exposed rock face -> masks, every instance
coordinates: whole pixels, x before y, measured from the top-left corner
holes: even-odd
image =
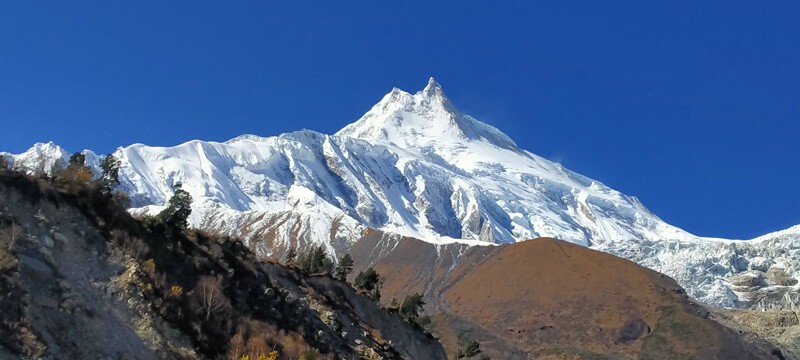
[[[310,277],[293,268],[256,262],[254,255],[238,242],[197,233],[165,235],[131,218],[123,208],[91,189],[65,191],[49,181],[37,182],[19,174],[0,170],[0,358],[64,359],[117,358],[155,359],[172,358],[191,359],[239,357],[231,355],[240,334],[245,340],[254,338],[280,351],[280,359],[296,358],[304,351],[336,358],[395,359],[445,359],[445,352],[437,340],[404,321],[400,315],[381,308],[377,302],[359,295],[347,284],[326,276]],[[215,303],[226,305],[205,313],[202,279],[209,279],[216,294]]]
[[[732,286],[734,291],[741,292],[755,291],[766,286],[766,284],[764,273],[756,270],[752,270],[750,271],[742,272],[727,278],[727,280]]]
[[[800,309],[800,286],[797,282],[800,271],[800,226],[748,241],[735,242],[712,240],[701,242],[643,240],[639,242],[625,243],[620,242],[607,246],[600,246],[596,249],[631,260],[642,266],[659,271],[673,278],[686,289],[690,296],[711,306],[750,309]]]
[[[778,310],[774,311],[750,310],[736,310],[728,309],[714,311],[716,319],[727,326],[734,328],[752,338],[762,338],[767,340],[780,347],[783,356],[787,359],[800,359],[800,320],[798,320],[800,313],[793,311]]]
[[[92,256],[92,251],[106,253],[106,241],[91,222],[75,209],[63,210],[58,202],[40,201],[35,203],[21,192],[2,184],[0,188],[0,231],[8,236],[13,222],[15,235],[14,250],[19,260],[19,268],[5,275],[14,277],[13,283],[20,289],[18,296],[6,297],[2,301],[22,306],[20,315],[28,319],[27,327],[30,331],[29,344],[17,348],[33,358],[117,358],[123,354],[136,359],[158,359],[168,355],[168,350],[155,348],[153,343],[140,337],[134,329],[138,318],[128,307],[124,299],[111,296],[107,291],[110,279],[124,269],[123,265],[99,256]],[[186,338],[175,337],[172,342],[177,346],[186,345]],[[33,216],[37,211],[47,218]],[[86,235],[79,235],[82,229]],[[5,287],[0,292],[8,291]]]
[[[742,303],[747,304],[752,308],[760,310],[777,309],[782,309],[795,310],[800,308],[800,293],[798,293],[798,280],[790,275],[785,269],[775,266],[771,266],[766,272],[758,270],[748,270],[731,276],[726,279],[731,285],[732,292],[736,293]]]
[[[778,267],[770,267],[766,274],[767,280],[768,285],[779,286],[793,286],[798,284],[798,280],[790,275],[785,269]]]

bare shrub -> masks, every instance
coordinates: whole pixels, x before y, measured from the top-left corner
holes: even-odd
[[[142,239],[130,235],[125,231],[118,229],[113,229],[110,233],[110,238],[117,247],[123,258],[128,257],[138,260],[142,258],[147,253],[149,249]]]
[[[279,333],[276,328],[268,324],[256,321],[250,320],[238,325],[236,334],[231,339],[229,346],[228,359],[236,360],[243,359],[253,359],[276,360],[279,352],[275,349],[280,345],[281,336],[274,337],[269,335],[278,335]],[[284,358],[297,358],[284,353]]]
[[[231,338],[229,345],[228,359],[234,360],[238,360],[242,358],[246,353],[247,349],[247,340],[245,339],[246,333],[241,324],[238,329],[236,334]]]
[[[212,315],[219,313],[224,313],[230,311],[230,303],[227,297],[224,295],[220,279],[212,276],[201,276],[195,288],[194,293],[198,300],[199,304],[199,310],[203,312],[206,322],[210,319]]]

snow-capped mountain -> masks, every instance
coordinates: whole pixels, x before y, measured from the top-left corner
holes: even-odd
[[[477,245],[510,243],[538,237],[553,237],[620,255],[674,277],[696,298],[715,305],[738,306],[745,300],[725,278],[750,269],[766,273],[771,265],[781,266],[793,277],[800,271],[796,257],[800,230],[748,242],[700,238],[662,221],[635,199],[518,147],[513,140],[495,128],[460,112],[447,98],[433,78],[422,91],[412,94],[395,88],[360,119],[331,136],[307,130],[270,137],[244,135],[223,143],[192,141],[173,147],[150,147],[137,143],[114,152],[121,161],[121,188],[132,198],[132,212],[153,214],[161,210],[179,181],[194,199],[190,225],[245,237],[258,252],[267,257],[292,242],[324,244],[332,254],[346,249],[369,228],[440,244],[459,242]],[[15,168],[45,172],[58,161],[66,161],[68,153],[54,144],[38,144],[26,153],[11,156]],[[755,258],[772,249],[785,249],[782,255],[762,261]],[[88,163],[97,165],[97,156],[86,150]]]

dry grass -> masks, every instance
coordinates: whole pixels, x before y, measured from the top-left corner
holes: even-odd
[[[741,346],[740,340],[712,321],[703,317],[701,308],[690,301],[672,279],[623,259],[572,244],[551,239],[537,239],[512,245],[488,249],[484,259],[444,294],[453,311],[513,341],[529,353],[603,358],[603,356],[624,357],[647,353],[647,359],[712,358],[728,349]]]
[[[299,359],[305,356],[309,358],[316,358],[319,354],[310,347],[299,335],[278,330],[275,326],[258,321],[250,320],[242,323],[238,326],[236,332],[230,341],[227,358],[233,360],[238,360],[246,357],[252,359],[270,358],[270,354],[279,354],[281,359]]]
[[[650,354],[651,359],[688,358],[741,358],[729,356],[728,351],[756,351],[731,332],[706,317],[706,310],[690,300],[674,280],[624,259],[554,239],[537,239],[504,246],[463,249],[455,245],[434,250],[430,244],[415,239],[403,239],[387,254],[374,265],[378,272],[387,276],[382,290],[387,301],[425,288],[428,302],[444,313],[435,316],[435,333],[452,355],[455,348],[455,330],[473,331],[485,352],[495,358],[542,356],[550,358],[635,358],[645,349],[669,348],[669,352]],[[379,233],[367,233],[350,251],[357,264],[367,262],[383,244]]]

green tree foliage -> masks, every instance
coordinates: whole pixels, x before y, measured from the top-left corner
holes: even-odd
[[[300,255],[298,259],[298,265],[304,273],[312,274],[331,273],[333,268],[333,264],[326,251],[321,245],[313,247],[309,252]]]
[[[458,335],[458,350],[456,355],[456,359],[471,359],[476,357],[482,354],[480,343],[463,333]],[[488,360],[488,356],[483,355],[477,358],[480,359],[486,359]]]
[[[314,250],[312,254],[312,259],[310,273],[331,273],[333,268],[333,263],[326,251],[322,246],[317,246]]]
[[[119,185],[119,173],[120,161],[112,154],[107,154],[101,161],[101,165],[102,173],[99,182],[103,193],[108,195],[112,194],[114,189]]]
[[[335,277],[342,281],[346,281],[347,276],[352,272],[353,268],[353,261],[352,257],[348,254],[344,254],[339,260],[335,270]]]
[[[78,166],[85,166],[85,162],[86,158],[84,154],[77,152],[75,153],[74,153],[70,156],[68,165],[71,166],[75,165]]]
[[[191,213],[191,207],[192,197],[188,192],[182,189],[182,183],[177,183],[174,187],[174,194],[169,200],[167,208],[157,215],[157,220],[169,227],[173,227],[182,231],[188,229],[188,218]]]
[[[422,295],[418,293],[413,294],[405,297],[400,307],[400,312],[401,316],[409,322],[415,323],[420,316],[419,314],[423,307],[425,303],[423,300]]]
[[[364,271],[360,272],[357,276],[354,282],[354,286],[358,289],[365,291],[373,296],[374,298],[379,299],[380,295],[379,288],[381,279],[379,274],[371,267],[370,267]]]

